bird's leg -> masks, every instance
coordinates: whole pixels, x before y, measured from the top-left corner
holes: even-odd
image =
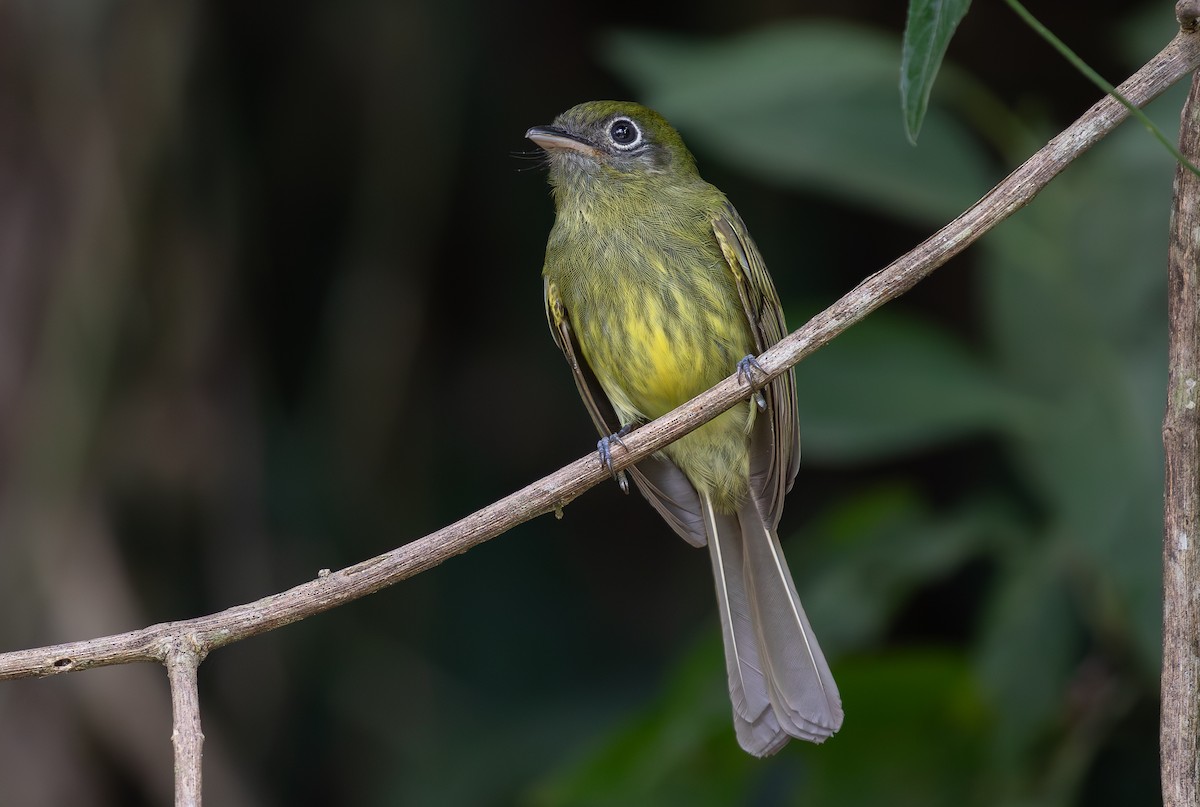
[[[618,483],[623,493],[628,494],[629,490],[627,475],[624,470],[614,470],[611,448],[614,443],[620,445],[622,449],[627,450],[621,438],[629,434],[634,428],[634,424],[625,424],[614,434],[601,438],[597,444],[597,448],[601,465],[605,467]]]
[[[739,382],[755,388],[754,377],[755,372],[765,375],[765,371],[752,354],[748,354],[737,363],[737,377]],[[764,412],[767,407],[767,402],[761,390],[756,388],[753,397],[759,410]]]

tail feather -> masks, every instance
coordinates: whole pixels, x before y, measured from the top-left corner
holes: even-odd
[[[836,732],[842,723],[843,714],[837,687],[801,605],[775,532],[767,526],[751,495],[735,516],[714,512],[710,499],[701,493],[705,525],[713,564],[736,730],[740,745],[748,752],[762,757],[774,753],[792,737],[820,743]]]
[[[704,495],[702,505],[715,579],[717,597],[725,648],[730,691],[738,736],[743,745],[761,735],[755,744],[773,739],[779,730],[768,696],[768,686],[759,654],[758,641],[753,622],[753,612],[744,582],[744,555],[741,545],[741,533],[735,517],[714,512],[710,499]]]

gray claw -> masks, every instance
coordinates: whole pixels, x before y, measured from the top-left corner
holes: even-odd
[[[766,376],[766,372],[761,366],[753,355],[748,354],[737,363],[737,375],[739,382],[747,385],[754,386],[754,375],[755,371]]]
[[[754,387],[755,372],[766,376],[765,371],[753,355],[747,355],[737,363],[737,377],[739,382]],[[761,390],[756,390],[753,397],[759,410],[764,412],[767,408],[767,401]]]
[[[628,450],[621,438],[629,433],[632,429],[633,425],[625,425],[618,432],[600,439],[597,444],[597,449],[601,465],[607,469],[610,474],[618,483],[623,493],[628,494],[629,490],[628,480],[624,470],[615,470],[613,466],[612,447],[614,443],[620,446],[624,450]]]

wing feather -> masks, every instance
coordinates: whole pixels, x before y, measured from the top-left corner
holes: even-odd
[[[751,450],[751,484],[771,528],[777,527],[782,511],[784,497],[791,488],[798,470],[800,449],[794,373],[790,370],[774,380],[762,391],[768,400],[769,418],[759,418],[755,425]],[[779,298],[764,262],[744,223],[732,205],[726,202],[713,220],[713,233],[733,276],[748,321],[755,338],[756,353],[761,353],[778,343],[788,332]]]

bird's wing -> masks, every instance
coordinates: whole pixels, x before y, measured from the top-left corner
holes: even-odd
[[[784,497],[794,481],[799,465],[799,436],[794,373],[790,370],[777,378],[763,391],[768,400],[769,417],[757,419],[752,439],[751,460],[751,484],[769,525],[773,528],[778,525]],[[745,225],[732,205],[726,201],[713,220],[713,233],[733,276],[756,343],[757,352],[761,353],[779,342],[788,332],[779,298],[762,258]]]
[[[619,421],[608,399],[590,367],[584,362],[572,329],[568,313],[557,287],[549,278],[545,278],[544,283],[546,313],[553,339],[568,362],[580,396],[598,432],[604,437],[613,434],[619,426]]]
[[[700,499],[690,481],[669,459],[656,454],[626,469],[643,495],[677,533],[694,546],[705,546],[706,539]],[[547,318],[553,338],[568,362],[580,396],[599,434],[603,437],[611,436],[621,425],[615,411],[595,375],[584,359],[572,327],[569,314],[556,285],[549,278],[545,278],[545,304]]]

